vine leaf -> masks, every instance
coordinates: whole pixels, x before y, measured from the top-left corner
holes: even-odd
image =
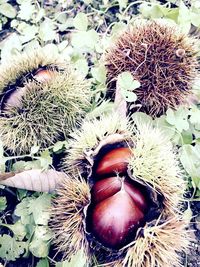
[[[49,252],[49,250],[50,242],[49,242],[52,237],[52,236],[47,226],[41,226],[37,225],[35,229],[34,235],[32,240],[30,244],[29,245],[29,249],[32,253],[34,256],[39,257],[47,257]]]
[[[14,261],[15,259],[20,257],[20,255],[24,253],[25,249],[27,249],[27,244],[26,242],[16,241],[14,237],[13,239],[11,236],[5,234],[2,236],[0,236],[0,258],[5,259],[9,261]]]

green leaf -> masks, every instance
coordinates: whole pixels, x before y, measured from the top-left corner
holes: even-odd
[[[0,258],[10,261],[14,261],[22,255],[27,247],[27,243],[26,242],[16,241],[14,237],[13,239],[11,236],[5,234],[2,236],[0,236]]]
[[[27,196],[28,191],[23,189],[17,189],[17,197],[19,201],[20,201]]]
[[[89,49],[94,49],[95,47],[95,46],[99,40],[99,36],[97,32],[93,29],[86,32],[87,31],[82,31],[72,34],[72,37],[71,42],[73,46],[74,47],[78,49],[82,48]]]
[[[130,90],[133,80],[134,81],[133,77],[131,73],[127,71],[128,72],[122,72],[122,73],[118,75],[117,82],[119,87],[123,90]]]
[[[67,47],[69,43],[68,40],[65,40],[63,41],[58,44],[58,48],[59,52],[61,52]]]
[[[121,89],[121,90],[125,90],[126,91],[131,90],[131,91],[139,87],[140,87],[140,82],[134,79],[133,74],[132,76],[131,72],[125,71],[118,75],[117,81],[118,85]]]
[[[44,20],[42,19],[46,16],[45,12],[45,9],[44,8],[40,8],[39,11],[37,8],[37,12],[34,12],[33,14],[35,24],[36,23],[41,21],[39,20]]]
[[[75,68],[80,74],[81,75],[85,78],[87,76],[89,68],[88,65],[88,63],[86,59],[82,58],[83,59],[78,59],[74,64]]]
[[[12,165],[12,169],[14,172],[21,171],[25,170],[26,162],[21,160],[20,160],[16,162]]]
[[[36,257],[43,258],[43,257],[47,257],[49,252],[49,248],[50,246],[49,242],[45,242],[39,239],[34,238],[30,243],[29,245],[29,249],[32,254]]]
[[[197,191],[198,190],[200,190],[200,176],[198,177],[192,177],[192,184],[193,188]]]
[[[153,121],[151,116],[146,114],[147,113],[140,112],[136,112],[131,115],[131,119],[139,123],[141,123],[141,122],[146,124],[149,125],[147,124],[152,124]]]
[[[96,118],[100,116],[102,116],[102,114],[107,114],[111,113],[114,109],[114,103],[112,102],[107,101],[103,101],[100,105],[97,106],[91,111],[87,114],[87,118],[92,119],[92,118]]]
[[[40,24],[39,33],[39,35],[40,39],[44,41],[45,42],[55,40],[57,36],[56,31],[55,32],[56,27],[53,21],[47,18]]]
[[[36,266],[37,267],[49,267],[49,263],[48,258],[43,258],[45,259],[40,259]]]
[[[58,54],[58,46],[53,43],[50,43],[46,44],[43,48],[45,52],[45,50],[52,54],[52,57],[54,54],[57,58]]]
[[[26,233],[26,228],[24,224],[22,224],[21,220],[18,220],[15,224],[11,225],[13,224],[0,224],[2,226],[9,228],[13,233],[16,240],[22,241],[26,235],[27,231]]]
[[[7,202],[6,197],[2,197],[1,195],[0,200],[0,212],[4,211],[5,210],[7,206]]]
[[[14,18],[16,16],[16,12],[15,8],[10,4],[8,3],[4,3],[0,5],[0,13],[9,18]]]
[[[38,197],[30,200],[28,206],[29,214],[32,214],[35,222],[35,224],[43,225],[47,225],[50,217],[51,196],[51,195],[44,193]]]
[[[30,216],[28,215],[30,215],[29,210],[29,206],[30,200],[33,198],[28,197],[26,198],[25,198],[17,205],[15,210],[14,213],[17,216],[21,218],[21,222],[25,225],[30,224],[33,222],[33,218]]]
[[[87,265],[87,259],[83,251],[81,250],[79,250],[76,254],[72,256],[70,261],[68,262],[66,261],[62,262],[58,262],[56,263],[56,267],[76,267],[74,266],[81,267],[86,267]]]
[[[17,171],[21,171],[35,169],[41,169],[41,161],[39,160],[33,160],[31,161],[18,161],[12,165],[12,170],[16,172]]]
[[[179,8],[172,8],[174,9],[169,9],[168,14],[165,16],[169,19],[172,20],[176,23],[179,23],[177,22],[178,20],[179,12]]]
[[[200,178],[200,160],[199,147],[186,144],[187,145],[183,145],[180,149],[180,160],[183,166],[186,171],[190,176],[192,179],[194,187],[198,187],[199,186]]]
[[[165,135],[169,140],[173,138],[176,132],[176,129],[174,125],[170,125],[166,120],[166,116],[164,115],[163,115],[160,117],[155,119],[154,124],[155,122],[156,127],[159,127],[162,131],[163,135]]]
[[[78,13],[75,17],[73,21],[74,27],[79,30],[82,31],[86,31],[88,27],[88,19],[86,14],[82,13]]]
[[[118,37],[118,34],[125,30],[127,27],[127,25],[126,24],[122,22],[118,22],[117,24],[116,22],[112,28],[111,34]]]
[[[42,226],[36,226],[33,238],[30,244],[29,245],[29,249],[34,256],[37,257],[47,257],[48,255],[50,244],[50,242],[49,242],[52,237],[52,235],[48,227]]]
[[[20,33],[21,34],[20,39],[22,43],[25,43],[30,41],[35,38],[36,34],[38,33],[38,29],[39,29],[37,26],[33,25],[29,25],[28,23],[22,22],[18,25],[17,29]]]
[[[106,74],[107,72],[105,66],[101,65],[103,66],[96,67],[91,69],[91,73],[93,77],[97,81],[100,83],[103,83],[103,85],[106,81]]]
[[[187,21],[190,21],[190,11],[184,3],[183,1],[180,1],[179,7],[179,11],[178,22],[179,24],[184,23]]]
[[[142,14],[144,18],[150,18],[154,19],[163,17],[164,15],[165,13],[165,16],[168,12],[168,10],[165,6],[157,4],[143,3],[140,6],[140,11]]]
[[[133,92],[136,88],[140,87],[140,82],[134,79],[131,73],[129,72],[122,72],[122,73],[118,75],[117,82],[117,86],[121,91],[121,93],[124,98],[127,102],[135,102],[137,99],[137,95]]]
[[[187,34],[189,31],[191,27],[191,22],[190,11],[184,3],[183,1],[180,1],[179,8],[179,12],[178,16],[177,21],[180,26],[180,28],[183,30],[181,31]]]
[[[6,165],[7,159],[6,158],[2,158],[1,160],[0,158],[0,172],[5,172],[6,170]]]
[[[190,14],[191,22],[194,26],[199,27],[200,27],[200,13],[196,13],[192,12]]]
[[[132,88],[131,86],[132,90],[134,90],[140,87],[141,85],[139,81],[135,80],[134,80],[132,84]]]
[[[200,110],[196,107],[192,107],[190,110],[189,115],[190,113],[190,117],[189,119],[191,123],[195,125],[195,126],[200,125]]]
[[[25,53],[27,51],[38,49],[40,48],[39,42],[38,41],[33,39],[33,40],[28,42],[28,43],[24,45],[24,49]]]
[[[67,146],[67,142],[65,141],[58,141],[58,143],[57,141],[53,147],[53,152],[56,152],[54,153],[61,151],[62,151],[63,148]]]
[[[166,120],[169,124],[174,125],[176,129],[180,132],[184,131],[183,130],[187,131],[189,129],[188,116],[189,112],[188,110],[181,107],[176,111],[172,110],[173,109],[168,109],[166,113]]]
[[[0,0],[0,5],[8,2],[8,0]]]
[[[137,100],[137,96],[134,92],[126,91],[122,91],[122,93],[121,91],[122,95],[127,102],[135,102]]]
[[[19,54],[17,53],[22,50],[22,45],[18,34],[14,32],[9,35],[3,43],[2,45],[1,56],[2,62],[7,62],[9,57]]]
[[[52,237],[52,234],[49,228],[47,227],[49,226],[45,226],[37,225],[35,229],[35,233],[34,234],[35,238],[45,241],[49,241]]]
[[[188,131],[183,131],[181,135],[182,136],[182,140],[181,141],[185,144],[191,144],[193,140],[193,135],[191,131],[190,130]]]
[[[48,169],[51,164],[52,166],[52,157],[50,156],[50,152],[47,150],[46,150],[42,152],[39,159],[41,163],[41,167],[44,169]]]
[[[200,201],[200,188],[199,190],[198,188],[195,195],[198,199],[199,198]]]
[[[35,7],[32,3],[32,1],[23,1],[20,6],[20,9],[18,13],[18,17],[23,20],[28,21],[30,20],[33,14],[36,10],[35,11]]]
[[[88,31],[87,32],[86,39],[87,37],[86,43],[89,48],[93,49],[99,40],[99,36],[97,32],[93,29],[92,29]]]

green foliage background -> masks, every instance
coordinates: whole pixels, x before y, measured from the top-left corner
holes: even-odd
[[[106,85],[106,70],[102,62],[102,54],[117,37],[121,30],[137,18],[160,19],[166,19],[177,23],[184,33],[200,34],[200,1],[194,1],[145,1],[133,1],[123,0],[113,1],[105,0],[99,1],[91,0],[75,1],[71,0],[47,1],[21,0],[14,1],[0,0],[0,55],[2,63],[11,57],[24,51],[41,46],[46,47],[50,53],[60,54],[66,61],[72,63],[82,76],[91,79],[93,94],[93,105],[88,117],[92,118],[112,110],[113,104],[104,100]],[[50,263],[57,267],[84,266],[84,260],[81,256],[81,252],[70,262],[55,262],[49,255],[51,233],[48,227],[50,200],[51,196],[47,194],[30,193],[21,189],[11,193],[16,195],[18,203],[12,215],[7,208],[9,201],[4,195],[0,197],[0,226],[9,229],[8,234],[0,235],[0,258],[4,259],[4,262],[13,261],[20,257],[30,257],[30,255],[41,258],[35,266],[40,267],[47,267]],[[197,201],[200,196],[200,104],[189,107],[181,107],[176,111],[169,109],[166,114],[153,121],[151,117],[142,113],[135,113],[133,117],[139,117],[160,127],[177,148],[177,152],[185,171],[185,178],[188,182],[189,196],[188,201]],[[12,158],[5,154],[2,144],[0,142],[0,171],[5,172],[5,163],[12,162],[10,169],[15,171],[38,168],[47,169],[52,163],[52,155],[60,152],[67,146],[67,142],[59,142],[45,151],[40,151],[38,147],[33,147],[29,155],[22,155]],[[135,82],[127,72],[119,81],[124,89],[124,96],[131,101],[135,100],[137,96],[127,91],[129,84]],[[200,102],[200,81],[197,80],[193,89]],[[6,219],[8,215],[13,217],[13,224],[9,224]],[[25,156],[31,157],[32,161],[27,162],[24,160]],[[186,214],[192,216],[189,207]],[[10,189],[2,187],[1,191]]]

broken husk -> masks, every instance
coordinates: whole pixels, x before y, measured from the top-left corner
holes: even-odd
[[[73,254],[83,250],[88,266],[95,266],[94,261],[107,266],[126,266],[137,267],[142,266],[146,267],[155,266],[181,266],[180,252],[185,251],[188,245],[189,235],[186,229],[187,225],[182,216],[181,209],[181,200],[185,186],[177,160],[171,144],[158,129],[140,122],[131,125],[128,119],[122,120],[116,113],[102,118],[84,122],[81,129],[74,132],[70,141],[70,148],[65,159],[63,166],[68,177],[57,191],[58,195],[54,201],[51,222],[51,227],[55,235],[55,241],[59,251],[62,251],[64,259],[70,260]],[[171,235],[178,235],[172,240]],[[167,249],[169,245],[172,249]]]

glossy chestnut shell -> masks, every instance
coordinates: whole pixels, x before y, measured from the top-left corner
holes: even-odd
[[[115,176],[115,177],[106,178],[96,182],[91,191],[91,199],[93,206],[91,213],[91,230],[95,237],[105,246],[111,248],[116,249],[120,248],[128,242],[131,236],[134,238],[138,228],[143,221],[147,207],[147,201],[144,196],[142,191],[136,186],[130,182],[126,179]]]
[[[100,157],[97,156],[96,168],[94,168],[92,176],[93,185],[91,189],[91,206],[90,204],[87,220],[89,226],[89,230],[103,246],[113,249],[117,249],[121,248],[125,245],[134,240],[138,228],[143,225],[148,207],[148,200],[146,196],[146,192],[142,186],[135,182],[128,176],[127,169],[128,163],[130,158],[133,154],[132,149],[128,147],[117,147],[105,153],[105,150],[100,152]]]
[[[97,165],[96,171],[96,175],[102,177],[109,174],[110,175],[115,175],[116,173],[123,174],[127,171],[128,160],[133,154],[131,149],[127,147],[119,147],[121,148],[116,148],[111,150],[102,157],[99,161]]]

